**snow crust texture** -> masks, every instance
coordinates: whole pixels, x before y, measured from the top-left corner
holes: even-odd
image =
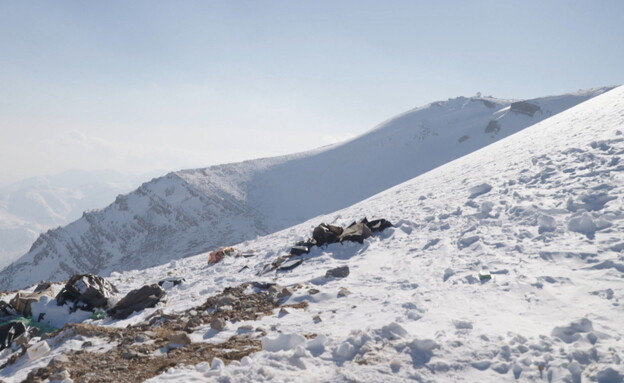
[[[178,365],[150,378],[147,382],[406,382],[586,382],[615,383],[624,381],[624,282],[624,163],[624,87],[619,87],[507,138],[351,206],[267,236],[239,243],[236,248],[256,251],[254,257],[225,257],[220,263],[208,265],[206,253],[147,269],[112,274],[111,279],[123,293],[172,275],[187,278],[184,284],[168,287],[168,305],[146,310],[122,321],[96,320],[94,324],[122,328],[143,322],[158,309],[171,315],[193,307],[228,287],[251,281],[276,282],[293,290],[285,304],[290,306],[254,321],[228,322],[220,332],[203,325],[189,333],[192,342],[221,343],[234,335],[255,332],[264,349],[227,364],[217,358],[194,365]],[[322,222],[344,226],[363,216],[388,219],[396,225],[360,243],[345,243],[313,248],[293,270],[258,276],[264,265],[287,253],[295,242],[310,237],[313,228]],[[21,381],[36,363],[23,362],[18,367],[0,370],[0,380]],[[70,337],[37,364],[45,363],[68,349],[82,347]],[[325,278],[326,270],[347,266],[351,272],[344,278]]]
[[[606,91],[611,88],[600,88],[563,95],[522,101],[461,97],[433,103],[407,112],[383,123],[372,131],[345,143],[301,154],[171,173],[146,183],[130,194],[119,196],[114,203],[101,210],[87,212],[78,220],[64,227],[42,234],[33,244],[30,251],[0,273],[0,289],[16,289],[44,280],[62,280],[75,273],[91,272],[107,275],[114,271],[137,269],[163,264],[173,259],[194,255],[224,245],[229,245],[280,230],[314,217],[346,207],[525,128]],[[581,230],[590,230],[585,219],[571,225]]]

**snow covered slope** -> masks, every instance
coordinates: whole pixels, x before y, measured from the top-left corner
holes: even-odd
[[[25,253],[40,234],[49,229],[67,224],[79,218],[85,210],[105,207],[118,194],[129,192],[138,186],[141,180],[149,177],[129,175],[108,171],[95,171],[71,170],[56,175],[26,179],[0,188],[0,268],[6,266]]]
[[[521,101],[461,97],[431,104],[409,111],[382,124],[370,132],[342,144],[296,155],[176,172],[144,184],[134,192],[120,197],[104,210],[87,213],[79,220],[63,228],[45,233],[37,239],[30,251],[0,274],[0,289],[17,288],[42,280],[60,280],[76,272],[95,272],[105,275],[111,272],[158,265],[173,259],[191,255],[222,245],[235,243],[279,230],[313,217],[345,207],[491,143],[608,90],[601,88],[558,96]]]
[[[619,87],[514,135],[351,206],[267,236],[236,245],[242,250],[254,249],[257,255],[249,258],[227,257],[218,264],[208,266],[206,253],[153,268],[113,274],[110,279],[123,293],[172,275],[187,278],[181,285],[168,287],[168,303],[120,321],[108,319],[86,322],[118,329],[117,341],[109,342],[99,336],[114,331],[85,328],[79,336],[72,328],[47,341],[54,347],[50,355],[32,362],[25,356],[0,371],[0,380],[21,381],[33,369],[46,366],[62,352],[69,359],[55,362],[53,370],[65,369],[74,378],[82,366],[77,360],[92,360],[88,368],[119,381],[136,381],[136,373],[152,382],[274,381],[285,382],[508,382],[523,381],[616,383],[624,381],[624,183],[624,87]],[[295,270],[257,276],[264,266],[287,252],[294,243],[310,236],[313,228],[322,222],[344,225],[365,215],[371,218],[386,217],[396,226],[359,243],[335,244],[312,250]],[[225,305],[195,309],[209,298],[227,288],[251,281],[274,282],[291,289],[292,295],[281,303],[296,305],[253,320],[227,321],[224,331],[216,331],[200,319],[223,313],[236,317],[237,297],[223,295]],[[168,353],[150,344],[163,344],[162,334],[172,323],[187,330],[191,343]],[[176,366],[177,357],[210,347],[222,348],[230,364],[211,358]],[[134,365],[174,366],[162,372],[131,369],[119,371],[118,364],[129,358]],[[324,278],[327,270],[346,265],[351,271],[345,278]],[[481,271],[488,271],[492,279],[479,281]],[[64,317],[45,316],[60,326]],[[262,351],[244,351],[257,343]],[[53,300],[49,310],[59,310]]]

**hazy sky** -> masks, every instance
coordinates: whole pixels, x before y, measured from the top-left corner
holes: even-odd
[[[310,149],[365,132],[395,114],[432,101],[479,92],[499,97],[526,98],[567,92],[583,88],[624,83],[624,1],[541,1],[463,1],[367,1],[363,0],[203,1],[84,1],[0,1],[0,184],[31,176],[54,173],[70,168],[140,171],[194,167],[288,153]]]

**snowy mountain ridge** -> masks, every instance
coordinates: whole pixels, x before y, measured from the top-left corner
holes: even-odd
[[[121,382],[261,382],[351,382],[355,381],[394,382],[578,382],[621,383],[624,379],[624,312],[622,308],[624,293],[624,164],[624,87],[619,87],[518,133],[340,210],[266,236],[234,245],[241,250],[254,250],[255,257],[226,257],[217,264],[207,264],[207,253],[176,260],[150,269],[111,273],[109,280],[124,293],[170,276],[186,278],[182,284],[167,286],[168,301],[122,320],[88,318],[91,312],[69,312],[49,298],[33,307],[36,313],[46,313],[43,321],[59,328],[68,322],[84,322],[84,327],[67,327],[49,339],[51,353],[31,361],[25,354],[0,371],[0,379],[17,383],[36,371],[61,372],[75,381],[109,379]],[[295,269],[262,274],[265,265],[288,253],[295,242],[310,237],[313,228],[322,222],[344,226],[363,216],[389,219],[395,226],[363,241],[312,248]],[[257,317],[241,319],[252,297],[267,295],[248,282],[275,283],[289,289],[276,307],[261,315],[251,307]],[[176,344],[163,333],[179,328],[188,338],[188,344]],[[348,266],[349,273],[340,277],[327,277],[327,271]],[[215,318],[227,318],[222,326],[212,325]],[[11,356],[2,353],[0,363]]]
[[[109,171],[85,171],[75,169],[51,176],[34,177],[0,187],[0,268],[4,267],[25,253],[40,234],[49,229],[67,224],[79,218],[85,210],[104,207],[118,194],[128,192],[136,188],[143,176],[127,175]]]
[[[371,131],[344,143],[300,154],[176,172],[144,184],[134,192],[118,197],[115,202],[104,209],[87,213],[77,221],[41,235],[34,243],[29,252],[0,273],[0,289],[18,288],[43,280],[59,280],[77,272],[94,272],[105,275],[115,271],[143,268],[165,263],[174,258],[189,256],[223,245],[236,243],[285,228],[318,215],[343,208],[514,133],[610,89],[600,88],[565,95],[520,101],[460,97],[414,109],[387,121]]]

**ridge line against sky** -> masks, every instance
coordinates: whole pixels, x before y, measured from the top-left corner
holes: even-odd
[[[547,1],[506,2],[500,1],[384,2],[352,0],[335,2],[239,1],[194,1],[176,2],[143,0],[130,2],[31,1],[0,2],[0,184],[74,168],[143,172],[155,169],[182,169],[297,152],[336,142],[362,133],[390,117],[422,104],[458,96],[471,96],[477,92],[502,98],[530,98],[623,83],[621,68],[624,61],[624,1]]]

